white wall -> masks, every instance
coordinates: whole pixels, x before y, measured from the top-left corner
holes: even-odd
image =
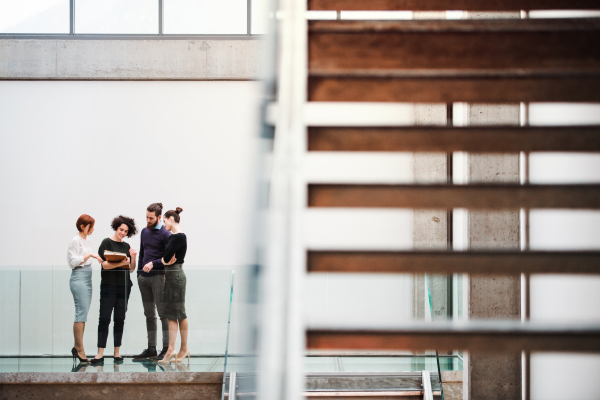
[[[86,213],[96,218],[96,230],[91,237],[92,248],[96,250],[102,239],[112,234],[110,223],[113,217],[122,214],[135,218],[139,231],[145,224],[145,209],[152,202],[162,202],[166,209],[183,208],[181,225],[188,238],[186,261],[188,280],[187,300],[193,351],[197,353],[222,353],[224,349],[228,306],[229,270],[236,270],[240,290],[254,260],[252,223],[255,197],[255,171],[260,84],[255,82],[162,82],[2,81],[0,87],[0,209],[4,211],[4,229],[0,234],[2,285],[0,315],[12,324],[2,324],[0,354],[13,354],[21,332],[21,354],[67,354],[72,345],[71,329],[74,307],[68,285],[69,272],[66,266],[67,244],[76,233],[75,222],[81,213]],[[123,352],[129,355],[146,347],[145,322],[135,278],[127,317]],[[94,294],[86,332],[86,351],[94,352],[98,313],[99,276],[94,275]],[[234,310],[232,349],[248,340],[240,325],[249,304],[237,304]],[[139,249],[139,234],[128,240],[134,249]],[[21,326],[13,312],[21,306]],[[19,285],[22,292],[19,306]],[[53,334],[47,335],[49,326]]]
[[[162,202],[166,209],[183,208],[182,227],[187,234],[189,248],[185,263],[192,265],[237,265],[254,262],[249,240],[254,187],[253,171],[258,99],[258,84],[253,82],[31,82],[0,81],[0,182],[4,194],[0,199],[6,228],[0,235],[3,251],[2,265],[64,265],[66,261],[66,245],[76,233],[75,222],[81,213],[87,213],[96,219],[96,230],[91,238],[94,249],[106,237],[112,234],[110,220],[120,214],[134,217],[140,230],[145,224],[145,209],[152,202]],[[139,235],[129,240],[134,248],[139,249]]]
[[[319,273],[307,275],[305,312],[308,325],[331,325],[348,323],[363,324],[398,323],[412,319],[412,276],[403,274],[357,274]],[[376,209],[329,209],[308,209],[304,215],[304,235],[306,247],[312,250],[410,250],[412,246],[412,210]],[[384,183],[391,184],[412,183],[413,154],[404,152],[384,153],[350,152],[316,152],[307,154],[304,175],[308,183]],[[393,125],[411,125],[415,123],[414,107],[410,104],[312,102],[305,108],[306,120],[315,125]]]
[[[561,323],[600,322],[600,276],[568,276],[534,275],[531,279],[531,320]],[[594,355],[541,353],[531,355],[531,399],[557,400],[570,399],[592,400],[600,398],[600,382],[597,378],[600,373],[600,356]],[[600,211],[532,210],[530,220],[530,232],[531,248],[535,250],[600,250]],[[550,153],[532,153],[530,160],[530,178],[532,183],[600,183],[600,154]],[[530,108],[531,125],[600,124],[600,104],[533,104]]]

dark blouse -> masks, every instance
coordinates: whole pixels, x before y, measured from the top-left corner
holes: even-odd
[[[128,269],[124,268],[118,268],[107,270],[102,267],[101,278],[101,283],[116,286],[132,286],[132,282],[130,278],[130,273]],[[105,238],[100,245],[98,251],[98,255],[105,261],[104,251],[106,250],[116,252],[125,253],[129,258],[130,256],[129,252],[130,246],[127,242],[116,242],[109,238]]]
[[[187,249],[187,239],[185,233],[178,233],[170,236],[167,242],[163,259],[167,264],[175,254],[176,259],[175,264],[183,264]]]

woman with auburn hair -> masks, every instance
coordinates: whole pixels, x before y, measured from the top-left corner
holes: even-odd
[[[113,329],[114,345],[114,360],[115,364],[122,363],[123,359],[120,355],[120,349],[124,328],[125,317],[132,284],[130,275],[135,269],[137,252],[127,243],[123,241],[125,237],[129,238],[135,235],[137,231],[134,220],[124,216],[119,216],[113,219],[111,226],[115,233],[110,237],[103,240],[98,251],[99,255],[102,260],[101,267],[100,306],[98,332],[98,354],[91,360],[91,364],[101,364],[104,360],[104,351],[107,342],[111,317],[114,310],[114,325]],[[116,262],[110,262],[106,260],[105,251],[123,253],[127,256],[124,260]]]
[[[163,301],[163,314],[168,319],[169,329],[169,346],[164,358],[157,363],[167,363],[171,361],[182,362],[187,356],[189,364],[190,352],[187,344],[188,332],[188,323],[185,308],[186,277],[182,267],[187,249],[187,240],[186,236],[179,227],[181,208],[177,206],[176,210],[167,211],[164,215],[163,222],[166,229],[172,233],[167,242],[164,255],[161,261],[165,267],[165,283]],[[181,343],[179,352],[175,351],[175,347],[178,328],[180,333]],[[144,272],[149,272],[152,268],[151,264],[144,267]]]
[[[92,217],[86,214],[82,214],[76,221],[76,225],[78,233],[69,243],[67,259],[69,267],[72,269],[69,285],[72,293],[75,305],[75,318],[73,326],[74,342],[74,346],[72,349],[73,360],[79,359],[80,362],[89,362],[85,354],[83,342],[83,336],[87,319],[87,315],[90,307],[92,294],[92,259],[97,259],[100,263],[102,260],[98,255],[91,252],[90,243],[88,237],[93,233],[95,221]]]

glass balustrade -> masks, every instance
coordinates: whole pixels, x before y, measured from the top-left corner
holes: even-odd
[[[237,333],[240,313],[251,304],[240,305],[236,299],[233,270],[199,268],[192,266],[184,268],[187,281],[185,306],[189,324],[188,341],[192,355],[190,362],[162,364],[150,360],[134,361],[131,357],[147,347],[146,321],[135,272],[130,275],[132,285],[127,300],[127,310],[120,354],[126,357],[123,363],[115,363],[113,359],[113,333],[114,321],[112,317],[105,353],[106,358],[102,366],[74,362],[70,353],[73,343],[73,324],[75,308],[69,285],[71,270],[63,266],[36,266],[32,267],[4,267],[0,271],[0,316],[4,322],[0,328],[0,372],[224,372],[224,395],[228,395],[231,389],[231,380],[234,375],[236,393],[250,395],[256,392],[254,376],[257,370],[256,355],[239,352],[239,342],[247,339],[247,330]],[[416,385],[422,371],[430,371],[434,392],[441,392],[440,375],[443,371],[462,371],[462,357],[460,353],[447,353],[436,355],[436,351],[379,353],[334,351],[323,353],[313,351],[306,354],[304,368],[309,383],[316,375],[352,376],[366,375],[374,379],[381,375],[382,382],[391,375],[404,378],[379,390],[408,390],[412,382]],[[393,322],[434,321],[442,318],[437,312],[441,307],[438,303],[441,298],[458,304],[456,285],[460,278],[427,276],[420,279],[406,276],[406,280],[414,283],[402,286],[402,290],[412,290],[414,304],[397,306],[413,310],[409,314],[403,313]],[[92,358],[97,350],[101,273],[96,267],[92,273],[92,297],[84,338],[84,345],[88,358]],[[330,391],[345,390],[333,381],[332,387],[324,388],[309,384],[307,390]],[[115,275],[127,287],[127,271],[103,271]],[[362,316],[377,313],[377,298],[366,306],[376,308],[361,311]],[[381,319],[389,318],[385,310],[379,310]],[[454,311],[450,310],[443,318],[451,318]],[[443,288],[455,293],[438,293]],[[341,321],[354,316],[349,312]],[[158,331],[159,350],[162,336]],[[181,346],[179,336],[175,348]]]
[[[461,280],[458,276],[392,275],[313,274],[309,278],[309,286],[306,306],[311,314],[309,325],[315,321],[333,326],[351,323],[359,325],[368,322],[383,325],[387,322],[395,324],[418,322],[433,322],[444,319],[451,319],[456,308],[451,305],[462,302],[460,287],[456,286]],[[421,371],[430,371],[432,387],[437,399],[443,395],[439,377],[446,371],[462,371],[462,354],[449,351],[439,355],[434,350],[422,352],[400,351],[396,352],[330,350],[326,351],[308,351],[305,356],[303,368],[306,376],[306,392],[362,392],[379,391],[400,392],[421,391]],[[227,356],[224,379],[223,399],[229,396],[253,397],[256,391],[254,376],[258,368],[258,359],[251,355],[230,352]],[[312,309],[311,301],[323,309],[321,314]],[[394,307],[390,306],[390,300],[397,301]],[[372,292],[371,287],[379,288]]]
[[[113,336],[114,312],[111,319],[103,366],[73,362],[71,351],[74,343],[73,326],[75,307],[69,283],[72,272],[65,266],[38,266],[34,267],[3,267],[0,271],[0,316],[4,322],[0,326],[0,372],[159,372],[163,371],[222,372],[224,367],[231,309],[233,270],[184,267],[186,278],[185,308],[189,323],[188,342],[192,357],[183,363],[159,364],[152,360],[136,361],[130,356],[141,353],[148,345],[145,315],[135,272],[131,276],[131,291],[127,297],[127,308],[120,352],[125,358],[122,363],[115,363],[112,358],[114,346]],[[84,347],[88,358],[93,358],[97,351],[98,329],[100,302],[101,273],[96,266],[92,272],[92,296],[84,334]],[[105,276],[126,287],[128,271],[103,271]],[[162,337],[160,320],[158,320],[158,352],[161,348]],[[180,339],[178,334],[176,349],[180,348]]]

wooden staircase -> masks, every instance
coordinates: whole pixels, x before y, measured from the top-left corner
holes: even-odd
[[[301,294],[293,286],[304,273],[326,272],[349,273],[375,273],[560,274],[600,274],[600,252],[553,251],[426,251],[404,252],[361,251],[310,251],[303,246],[298,227],[306,208],[374,208],[449,209],[458,208],[488,210],[545,208],[600,209],[600,185],[424,184],[402,185],[337,184],[314,184],[303,181],[298,169],[306,152],[464,152],[497,153],[543,151],[600,152],[600,126],[532,127],[485,126],[471,127],[435,127],[311,126],[302,119],[305,102],[402,102],[451,104],[455,102],[499,103],[539,102],[600,102],[600,19],[591,18],[543,20],[521,19],[507,20],[305,21],[290,0],[294,26],[282,34],[282,42],[294,48],[282,56],[284,68],[291,68],[280,78],[279,117],[276,125],[274,159],[273,204],[281,208],[287,225],[280,225],[282,248],[273,255],[289,271],[283,274],[290,299],[286,309],[287,332],[304,326],[295,314]],[[398,350],[455,349],[504,352],[537,351],[600,352],[600,325],[549,325],[511,321],[471,321],[467,323],[419,323],[373,327],[359,324],[343,326],[310,326],[301,334],[309,350]],[[600,9],[600,2],[585,0],[308,0],[308,10],[399,10],[436,11],[445,10],[512,11],[539,9]],[[297,355],[299,341],[290,339],[289,346]]]

